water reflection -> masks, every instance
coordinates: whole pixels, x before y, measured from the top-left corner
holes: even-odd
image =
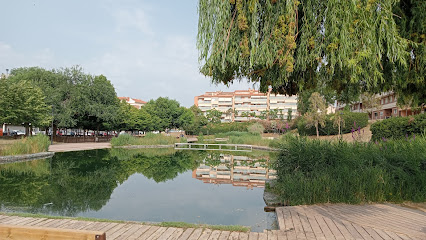
[[[209,154],[197,169],[193,170],[193,177],[206,183],[219,184],[231,184],[234,186],[242,186],[251,189],[254,187],[264,188],[266,179],[276,179],[276,170],[271,169],[270,159],[269,156],[262,157],[238,156],[227,154]]]
[[[78,152],[60,153],[51,159],[47,159],[0,165],[0,211],[14,211],[66,216],[80,216],[142,221],[184,221],[197,223],[250,225],[260,231],[271,225],[271,216],[263,213],[262,191],[243,191],[226,187],[214,188],[193,179],[199,179],[206,183],[226,183],[230,186],[263,187],[265,179],[274,177],[275,171],[269,168],[270,156],[254,155],[235,156],[226,154],[201,151],[186,151],[176,152],[172,149],[156,150],[137,150],[113,149]],[[204,198],[209,195],[209,199]]]

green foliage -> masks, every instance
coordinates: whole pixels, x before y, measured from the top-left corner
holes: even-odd
[[[228,1],[200,0],[198,6],[199,14],[197,44],[202,73],[207,76],[215,83],[231,84],[235,81],[244,78],[260,84],[260,89],[266,93],[271,86],[272,91],[290,95],[324,86],[347,100],[362,92],[376,92],[394,90],[403,95],[415,95],[418,103],[425,103],[425,85],[425,22],[424,11],[426,4],[421,0],[348,1],[344,4],[334,1],[312,0],[262,1]]]
[[[257,134],[259,135],[263,133],[265,129],[262,124],[258,123],[255,123],[251,125],[248,128],[248,132],[252,133],[253,134]]]
[[[16,125],[24,124],[26,127],[26,134],[29,135],[29,125],[38,126],[47,124],[50,120],[50,115],[49,113],[50,107],[45,104],[44,100],[45,98],[40,88],[31,84],[31,82],[17,78],[12,78],[3,80],[1,85],[0,83],[0,122],[5,123],[10,123]]]
[[[306,126],[307,128],[311,127],[315,127],[317,138],[319,135],[319,125],[321,125],[321,127],[325,127],[325,120],[327,112],[326,113],[327,105],[324,98],[317,92],[313,92],[309,99],[310,105],[309,104],[309,109],[304,115],[304,117],[306,122]]]
[[[111,139],[111,145],[114,146],[138,145],[170,145],[179,142],[181,142],[181,140],[171,136],[165,136],[161,134],[148,133],[143,137],[135,137],[128,134],[122,134],[115,138]]]
[[[160,97],[155,100],[150,100],[143,108],[152,116],[156,117],[154,126],[154,130],[163,131],[167,129],[179,128],[181,123],[180,117],[182,114],[184,109],[180,105],[176,100],[172,100],[168,98]]]
[[[426,134],[426,113],[413,116],[401,117],[394,117],[380,121],[376,122],[371,125],[372,140],[380,140],[384,138],[387,139],[396,139],[411,138],[415,135],[419,136],[422,134]]]
[[[287,137],[281,144],[281,151],[276,165],[277,173],[277,183],[272,190],[280,196],[282,201],[291,205],[326,203],[350,203],[383,202],[387,201],[396,202],[407,201],[422,202],[426,201],[426,172],[425,168],[426,150],[426,138],[421,138],[411,141],[404,140],[381,142],[377,144],[371,143],[349,143],[342,141],[336,142],[313,140],[303,138]]]
[[[219,111],[215,109],[211,109],[206,112],[206,116],[207,120],[211,123],[220,123],[221,121],[222,112]]]
[[[201,128],[200,131],[203,135],[207,135],[214,134],[230,132],[232,131],[245,132],[247,131],[247,127],[252,123],[249,122],[232,122],[228,123],[221,123],[213,124],[211,123]]]
[[[341,130],[342,134],[348,133],[352,130],[358,130],[358,128],[365,128],[368,124],[368,113],[360,113],[350,112],[344,111],[342,115],[342,120],[345,124],[341,126]],[[334,117],[333,119],[334,114],[328,114],[325,119],[325,127],[319,127],[319,135],[339,135],[338,126],[334,122]],[[316,135],[316,131],[315,127],[307,128],[306,127],[305,117],[298,117],[296,123],[297,128],[300,135],[305,135],[309,136]]]
[[[0,150],[0,155],[6,156],[13,155],[31,154],[36,153],[43,152],[47,152],[50,144],[50,140],[49,140],[48,136],[43,135],[39,135],[33,136],[20,139],[20,140],[16,141],[12,144],[6,146],[4,149]]]

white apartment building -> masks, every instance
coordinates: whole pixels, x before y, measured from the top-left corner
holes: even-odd
[[[276,95],[269,92],[267,93],[262,93],[257,90],[249,89],[247,90],[237,90],[233,92],[224,92],[220,91],[216,92],[206,92],[205,94],[194,97],[194,104],[200,108],[203,113],[205,113],[209,110],[215,109],[223,113],[221,119],[222,122],[231,122],[236,121],[238,122],[247,121],[251,119],[259,119],[265,112],[276,111],[277,115],[277,119],[286,119],[290,108],[293,119],[298,115],[297,108],[297,97],[295,96]],[[247,114],[251,114],[251,116],[247,118]]]

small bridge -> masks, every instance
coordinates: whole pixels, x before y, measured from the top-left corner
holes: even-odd
[[[254,146],[250,145],[238,144],[214,144],[194,143],[176,143],[175,145],[175,149],[180,150],[206,150],[227,151],[237,151],[252,152]]]

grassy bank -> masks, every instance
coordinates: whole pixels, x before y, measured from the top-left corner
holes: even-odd
[[[118,137],[111,139],[111,145],[114,146],[139,145],[168,145],[173,144],[179,142],[186,142],[185,138],[178,138],[170,136],[166,136],[159,134],[148,133],[143,137],[136,137],[126,134],[119,135]]]
[[[345,203],[382,202],[386,201],[395,202],[409,201],[418,202],[426,202],[426,138],[418,138],[414,139],[363,143],[332,142],[328,141],[310,140],[305,138],[287,137],[281,144],[281,150],[277,163],[277,182],[272,191],[279,195],[282,201],[291,205],[323,203],[329,202],[334,203],[340,202]]]
[[[50,141],[48,137],[44,135],[35,135],[37,136],[33,136],[14,141],[12,144],[5,145],[1,150],[0,148],[0,156],[18,155],[27,154],[37,153],[41,152],[45,152],[47,151],[50,144]]]

